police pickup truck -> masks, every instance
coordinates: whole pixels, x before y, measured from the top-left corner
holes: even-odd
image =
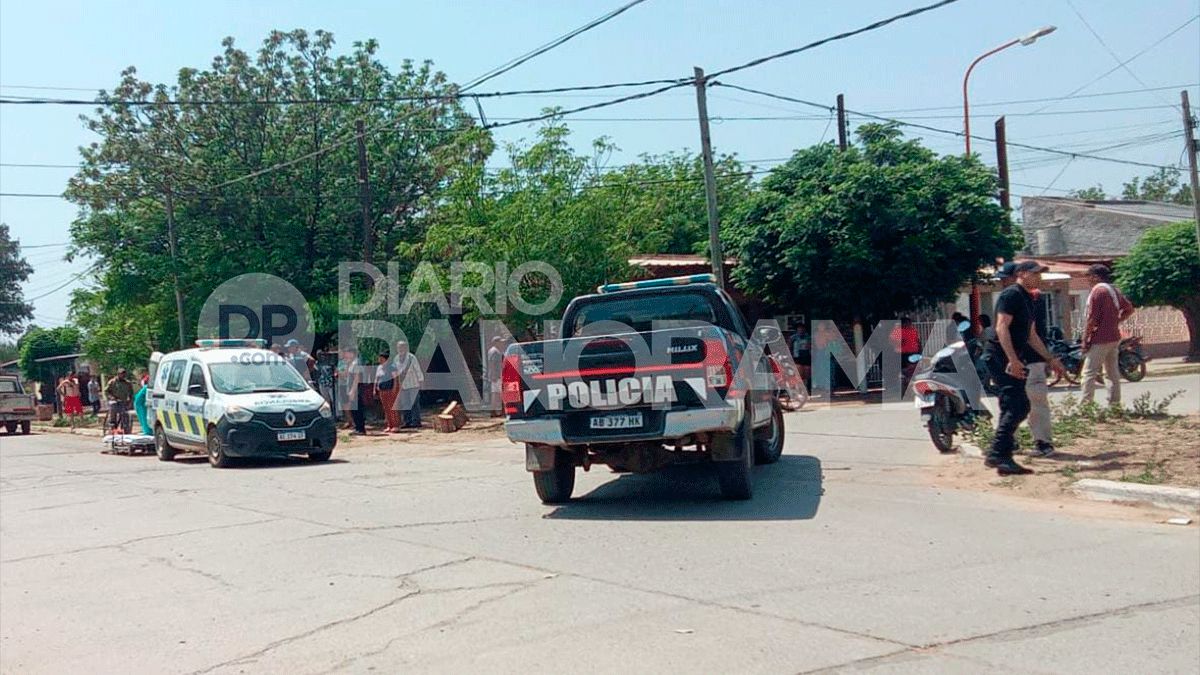
[[[560,503],[571,499],[577,467],[605,464],[617,472],[650,472],[676,463],[711,462],[723,496],[732,500],[752,497],[752,465],[775,462],[783,450],[784,424],[768,359],[762,346],[778,339],[778,328],[764,326],[752,336],[742,314],[710,274],[600,286],[598,293],[574,298],[564,312],[560,339],[511,345],[505,354],[501,378],[501,396],[508,439],[526,444],[526,469],[532,473],[536,490],[543,503]]]

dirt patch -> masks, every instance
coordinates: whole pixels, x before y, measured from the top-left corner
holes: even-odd
[[[1092,478],[1160,485],[1200,487],[1200,414],[1187,416],[1095,423],[1085,437],[1078,437],[1050,458],[1018,457],[1018,461],[1035,471],[1033,475],[1000,477],[976,459],[948,458],[948,463],[937,469],[937,484],[948,488],[967,489],[1039,499],[1066,501],[1076,499],[1068,487],[1078,479]]]

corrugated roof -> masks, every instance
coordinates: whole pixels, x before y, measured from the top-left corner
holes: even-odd
[[[1192,206],[1141,200],[1083,200],[1066,197],[1027,197],[1022,200],[1053,202],[1081,208],[1123,215],[1128,215],[1166,223],[1194,219],[1194,211]]]

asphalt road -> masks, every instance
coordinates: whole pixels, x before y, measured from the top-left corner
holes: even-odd
[[[198,460],[162,464],[154,458],[100,456],[96,439],[49,434],[0,439],[0,670],[6,673],[267,672],[800,672],[825,669],[854,671],[1195,672],[1200,654],[1200,531],[1135,517],[1098,516],[1034,505],[1003,495],[933,488],[929,473],[948,460],[935,454],[911,408],[834,407],[790,414],[786,454],[779,464],[758,469],[756,498],[750,503],[721,502],[711,476],[696,470],[618,477],[599,467],[580,477],[577,502],[557,508],[538,504],[519,449],[500,438],[449,436],[343,446],[332,463],[275,462],[217,471]],[[1128,385],[1127,391],[1188,389],[1176,410],[1197,409],[1200,393],[1195,376]]]

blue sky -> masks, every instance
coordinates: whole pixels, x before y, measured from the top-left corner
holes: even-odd
[[[727,82],[829,104],[842,92],[850,109],[878,113],[948,129],[961,129],[961,78],[970,60],[988,49],[1049,23],[1059,30],[1029,47],[1014,47],[983,62],[971,76],[972,131],[990,137],[995,116],[1007,114],[1009,140],[1172,166],[1182,161],[1182,137],[1106,150],[1095,149],[1181,128],[1178,90],[1185,86],[1200,109],[1200,21],[1196,21],[1127,65],[1078,92],[1091,95],[1170,86],[1164,90],[1066,100],[1054,103],[983,104],[1065,95],[1118,65],[1076,13],[1071,5],[1122,60],[1135,54],[1200,13],[1197,0],[963,0],[957,4],[857,37],[729,76]],[[228,35],[251,51],[271,29],[330,29],[344,48],[356,39],[377,38],[385,62],[430,59],[454,81],[466,81],[621,4],[619,0],[482,2],[270,1],[148,2],[17,2],[0,1],[0,94],[84,97],[86,92],[20,89],[25,86],[111,88],[122,68],[134,64],[145,79],[171,82],[180,66],[205,67]],[[688,76],[694,64],[713,71],[862,25],[922,4],[924,0],[862,0],[858,2],[728,0],[649,0],[603,26],[481,87],[483,91]],[[786,157],[792,150],[830,138],[834,131],[823,111],[725,89],[713,89],[709,104],[715,148],[755,161]],[[65,320],[72,279],[86,264],[61,261],[64,242],[76,209],[59,198],[0,197],[0,218],[25,247],[35,272],[26,285],[26,297],[48,294],[34,302],[39,325],[56,326]],[[585,114],[570,124],[581,147],[600,134],[610,137],[622,150],[611,163],[625,163],[639,154],[698,148],[693,92],[685,90]],[[77,118],[88,108],[0,106],[0,164],[75,164],[78,146],[93,141]],[[1112,193],[1129,177],[1151,171],[1133,166],[1054,156],[1013,148],[1009,155],[1015,194],[1038,195],[1101,183]],[[0,192],[59,193],[71,170],[0,166]],[[550,105],[573,107],[607,97],[577,94],[495,100],[484,107],[489,119],[526,116]],[[928,132],[928,145],[939,152],[962,152],[962,139]],[[531,136],[531,126],[498,130],[501,142]],[[739,121],[721,117],[801,116],[806,119]],[[973,149],[994,164],[994,149],[978,141]],[[615,121],[631,117],[685,118],[680,121]]]

